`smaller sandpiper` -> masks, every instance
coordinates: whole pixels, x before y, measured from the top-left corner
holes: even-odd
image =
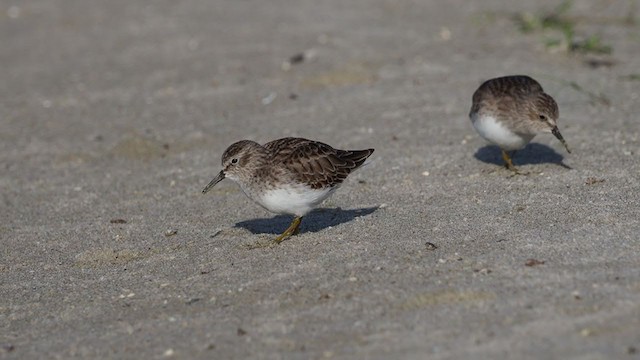
[[[523,149],[538,133],[551,133],[563,144],[567,151],[571,153],[557,126],[559,115],[558,105],[552,97],[546,93],[537,81],[526,75],[516,75],[496,78],[485,81],[473,94],[473,102],[469,116],[475,129],[485,140],[500,147],[506,167],[519,175],[519,171],[515,167],[508,152]]]
[[[357,150],[338,150],[326,144],[301,138],[288,137],[272,141],[262,145],[250,140],[238,141],[227,148],[222,157],[222,169],[218,174],[201,192],[206,193],[221,180],[228,178],[236,182],[248,197],[266,209],[274,213],[294,215],[295,217],[290,226],[272,242],[279,243],[291,236],[297,234],[302,218],[334,192],[352,171],[363,165],[375,149]]]

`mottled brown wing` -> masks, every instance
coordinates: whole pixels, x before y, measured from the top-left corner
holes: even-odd
[[[470,111],[470,115],[479,111],[485,106],[511,109],[516,107],[513,104],[519,100],[532,96],[536,96],[543,92],[543,88],[537,81],[530,77],[525,75],[514,75],[490,79],[486,81],[474,92],[472,100],[473,100],[472,106]]]
[[[290,156],[292,152],[297,151],[298,148],[314,142],[310,140],[303,138],[290,137],[286,137],[269,142],[262,146],[273,153],[271,154],[277,155],[280,157],[286,157]]]
[[[354,170],[362,165],[369,156],[373,153],[374,149],[360,150],[338,150],[324,143],[302,139],[281,139],[279,143],[271,145],[272,148],[280,148],[279,152],[274,155],[274,161],[282,163],[291,173],[295,180],[306,184],[312,188],[316,189],[335,186],[339,184]]]

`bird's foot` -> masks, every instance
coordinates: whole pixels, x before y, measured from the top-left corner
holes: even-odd
[[[504,150],[502,150],[502,157],[505,163],[504,165],[506,169],[510,170],[512,172],[509,177],[509,178],[513,177],[517,175],[529,175],[529,172],[522,172],[516,168],[512,161],[512,159],[510,155]]]
[[[519,170],[514,167],[509,169],[511,172],[507,177],[507,178],[511,178],[519,175],[523,176],[527,176],[531,174],[530,172],[522,171]]]
[[[257,242],[250,245],[245,245],[249,249],[255,249],[259,248],[272,247],[279,244],[290,237],[299,234],[299,228],[302,218],[303,217],[296,217],[292,222],[288,228],[280,235],[274,239],[265,243],[261,242]]]

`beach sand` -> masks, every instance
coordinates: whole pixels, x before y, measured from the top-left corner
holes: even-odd
[[[624,359],[636,357],[640,347],[640,166],[638,160],[640,129],[640,28],[637,2],[590,0],[577,2],[561,17],[575,24],[575,42],[595,35],[614,52],[599,55],[594,48],[566,52],[562,31],[534,27],[560,2],[331,0],[225,1],[86,1],[36,0],[28,2],[5,2],[0,9],[0,201],[0,359],[72,358],[131,359],[176,358],[353,359]],[[285,229],[292,217],[271,214],[250,201],[231,180],[222,182],[204,196],[200,191],[219,171],[222,151],[235,140],[251,139],[262,143],[285,136],[306,137],[346,149],[376,148],[371,163],[351,175],[335,195],[303,220],[300,234],[277,246],[250,250],[248,245],[269,240]],[[500,152],[476,135],[468,118],[472,92],[486,79],[507,74],[529,74],[560,104],[560,128],[573,153],[569,155],[552,135],[539,135],[513,159],[529,176],[513,176],[501,167]],[[516,17],[535,28],[523,33]]]

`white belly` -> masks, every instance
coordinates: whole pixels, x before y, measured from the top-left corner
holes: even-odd
[[[254,200],[266,209],[272,212],[282,214],[292,214],[298,216],[304,216],[328,197],[337,189],[337,187],[322,189],[312,189],[297,185],[277,189],[269,190],[262,194],[255,197]]]
[[[474,113],[472,121],[473,125],[476,130],[483,138],[505,150],[516,150],[521,149],[527,145],[534,136],[525,136],[517,134],[508,129],[508,128],[499,122],[494,117],[488,116],[477,117]]]

